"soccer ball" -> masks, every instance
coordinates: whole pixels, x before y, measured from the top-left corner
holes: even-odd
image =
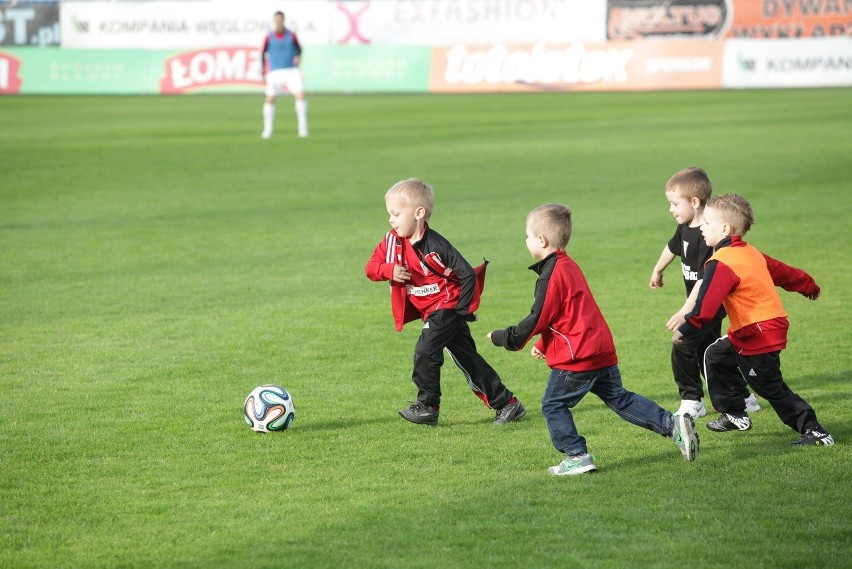
[[[249,426],[255,431],[260,433],[282,431],[288,429],[295,416],[295,408],[293,400],[289,393],[280,386],[268,384],[255,388],[247,397],[244,404],[244,418]]]

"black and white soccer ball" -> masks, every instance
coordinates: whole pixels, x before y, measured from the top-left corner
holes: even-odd
[[[288,429],[295,417],[295,408],[292,396],[282,387],[275,385],[268,384],[256,387],[247,397],[244,404],[244,419],[252,430],[261,433],[283,431]]]

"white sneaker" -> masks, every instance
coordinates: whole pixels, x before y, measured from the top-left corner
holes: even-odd
[[[308,131],[306,130],[301,130],[298,132],[298,136],[301,138],[307,138],[308,136]]]
[[[760,411],[761,407],[757,400],[756,396],[752,393],[745,399],[746,407],[745,409],[747,413],[752,413]]]
[[[262,138],[264,139],[268,139],[272,136],[272,132],[273,131],[264,129],[261,135]]]
[[[564,460],[559,464],[548,468],[548,473],[555,476],[576,475],[587,473],[593,473],[597,471],[594,461],[594,457],[587,453],[575,456],[566,456]]]
[[[674,414],[680,415],[689,414],[693,419],[706,416],[707,412],[703,400],[699,399],[700,400],[682,400],[680,406]]]

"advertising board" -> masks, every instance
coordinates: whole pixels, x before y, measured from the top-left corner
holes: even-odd
[[[604,90],[628,90],[718,88],[721,84],[721,64],[722,42],[697,42],[686,40],[647,40],[642,42],[627,41],[599,43],[537,44],[518,46],[499,44],[476,46],[457,45],[450,48],[434,48],[429,87],[431,92],[482,92]]]

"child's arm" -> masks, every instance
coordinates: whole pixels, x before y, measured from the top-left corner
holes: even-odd
[[[653,270],[649,284],[650,289],[663,287],[663,272],[672,262],[677,257],[669,248],[666,244]]]
[[[403,267],[395,262],[394,256],[398,238],[392,233],[388,233],[375,249],[370,259],[365,266],[365,271],[366,275],[369,279],[374,281],[391,280],[398,282],[404,282],[410,280],[410,273]]]
[[[675,313],[669,320],[666,325],[669,330],[673,332],[683,324],[687,315],[692,311],[695,306],[703,279],[701,279],[696,281],[685,303],[678,312]]]
[[[802,270],[785,264],[764,254],[768,269],[775,285],[780,287],[789,292],[797,292],[813,301],[819,298],[821,292],[819,287],[811,276]]]
[[[715,319],[725,297],[739,285],[740,279],[730,268],[716,260],[710,260],[705,267],[703,279],[700,286],[694,287],[699,290],[693,309],[685,317],[685,322],[674,331],[672,339],[673,343],[681,343],[683,337],[703,328]]]
[[[532,337],[541,333],[553,316],[554,303],[546,296],[549,280],[538,280],[536,286],[533,305],[529,315],[522,320],[517,326],[512,326],[491,332],[487,336],[495,346],[503,347],[511,351],[517,351],[522,349]],[[538,357],[536,351],[540,352],[542,346],[536,345],[531,353],[534,357]]]

